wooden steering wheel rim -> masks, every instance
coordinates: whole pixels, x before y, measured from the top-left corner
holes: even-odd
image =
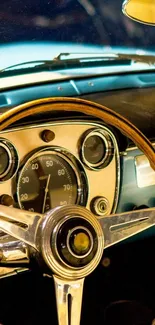
[[[4,130],[13,123],[18,121],[23,118],[37,114],[45,112],[57,111],[74,112],[83,113],[90,116],[101,119],[105,123],[111,125],[117,128],[124,134],[134,142],[141,151],[145,154],[149,161],[152,168],[155,170],[155,151],[150,141],[146,138],[144,134],[130,122],[119,114],[108,108],[99,104],[81,99],[74,98],[60,97],[54,98],[48,98],[31,101],[18,106],[1,115],[0,118],[0,131]]]

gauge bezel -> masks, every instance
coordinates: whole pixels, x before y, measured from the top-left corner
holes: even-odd
[[[86,131],[82,137],[80,153],[81,158],[85,166],[90,169],[96,171],[101,169],[104,168],[109,165],[110,161],[111,162],[114,155],[114,144],[112,139],[110,135],[106,130],[99,128],[95,129],[93,129]],[[90,162],[85,158],[84,149],[85,144],[89,137],[93,137],[91,136],[97,136],[101,138],[105,146],[105,152],[104,156],[98,163],[94,164]]]
[[[7,169],[1,174],[0,175],[0,183],[2,183],[13,178],[13,177],[16,173],[18,169],[19,165],[19,160],[18,153],[14,145],[9,141],[3,138],[0,138],[0,147],[3,147],[6,151],[8,155],[9,163]]]
[[[24,160],[20,169],[17,182],[17,202],[20,208],[23,209],[20,199],[19,191],[21,182],[21,178],[23,174],[23,170],[35,159],[39,157],[44,153],[45,154],[52,154],[56,155],[66,161],[72,169],[74,173],[76,178],[77,188],[77,199],[75,204],[81,205],[82,206],[86,206],[88,198],[88,182],[86,174],[84,169],[80,161],[68,151],[64,148],[55,146],[46,146],[30,154],[28,159]]]

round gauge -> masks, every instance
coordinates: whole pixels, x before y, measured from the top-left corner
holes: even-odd
[[[0,177],[3,177],[7,172],[9,168],[10,164],[10,153],[8,149],[2,144],[0,146]]]
[[[103,140],[101,136],[95,134],[90,136],[85,140],[83,148],[83,152],[86,160],[92,164],[96,165],[97,164],[101,162],[105,154],[106,149],[104,140]]]
[[[3,182],[13,177],[13,176],[17,170],[18,166],[18,157],[17,152],[14,147],[10,142],[6,140],[1,138],[0,141],[0,182]]]
[[[112,140],[110,136],[106,130],[98,129],[92,129],[94,130],[90,130],[84,134],[84,138],[82,139],[81,152],[82,159],[85,165],[90,169],[97,170],[105,167],[109,164],[113,157],[114,151],[114,146]]]
[[[77,169],[73,162],[62,153],[58,151],[45,149],[38,152],[31,157],[26,163],[22,169],[19,177],[17,189],[17,195],[19,206],[23,209],[33,211],[40,213],[44,213],[53,208],[59,206],[71,204],[78,204],[82,203],[84,206],[82,184],[80,177],[80,174]]]

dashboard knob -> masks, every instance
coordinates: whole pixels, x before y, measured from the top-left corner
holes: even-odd
[[[3,205],[8,206],[12,206],[14,202],[13,198],[9,195],[5,194],[3,194],[0,198],[0,203]]]
[[[109,201],[104,197],[97,197],[93,199],[91,204],[91,208],[92,212],[98,216],[102,216],[107,215],[110,211]]]
[[[48,130],[43,130],[41,134],[41,137],[44,142],[48,142],[47,143],[52,141],[53,139],[54,141],[55,136],[54,132],[50,130],[46,129]]]

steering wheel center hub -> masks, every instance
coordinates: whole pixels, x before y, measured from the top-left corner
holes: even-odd
[[[41,252],[45,262],[52,271],[59,276],[71,279],[81,278],[84,277],[93,271],[98,264],[103,254],[104,242],[102,229],[97,219],[91,212],[84,208],[79,206],[62,206],[54,209],[47,213],[44,217],[41,224],[41,233],[38,238],[41,238]]]
[[[82,217],[83,216],[68,216],[67,220],[62,220],[62,224],[58,227],[56,238],[56,249],[57,257],[64,263],[69,267],[78,268],[85,266],[90,263],[95,256],[97,251],[98,245],[98,237],[96,232],[94,228],[89,221]]]

